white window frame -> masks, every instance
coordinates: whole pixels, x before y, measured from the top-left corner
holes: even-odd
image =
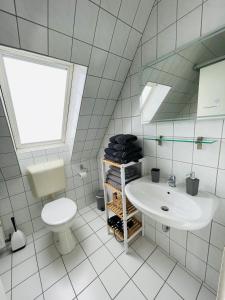
[[[67,127],[68,116],[70,101],[70,97],[72,81],[73,73],[73,64],[68,62],[37,54],[11,48],[0,46],[0,82],[2,90],[4,103],[11,129],[12,137],[17,150],[23,152],[23,150],[27,150],[27,151],[46,148],[65,144]],[[61,139],[42,142],[31,143],[21,144],[18,127],[17,126],[16,117],[11,96],[10,91],[3,59],[4,56],[19,59],[30,62],[44,65],[62,69],[67,70],[67,74],[66,91],[64,107],[63,120],[61,136]]]

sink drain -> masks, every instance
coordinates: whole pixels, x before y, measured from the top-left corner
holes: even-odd
[[[166,206],[161,206],[161,210],[165,211],[169,211],[169,208]]]

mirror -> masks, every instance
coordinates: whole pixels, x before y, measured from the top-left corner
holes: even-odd
[[[225,59],[225,30],[201,39],[190,44],[184,48],[178,50],[169,55],[142,68],[141,77],[141,91],[140,104],[142,124],[153,122],[174,120],[191,119],[197,118],[199,80],[200,68],[205,69],[205,65],[211,65],[219,60]],[[205,116],[203,118],[212,117],[212,113]],[[224,111],[223,118],[225,115]]]

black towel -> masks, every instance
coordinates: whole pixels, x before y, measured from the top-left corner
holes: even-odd
[[[119,184],[121,184],[121,178],[113,175],[112,174],[108,174],[106,178],[107,182],[109,180],[113,180],[115,182]],[[135,174],[135,175],[129,178],[126,178],[125,181],[127,183],[139,177],[138,174]]]
[[[125,175],[126,179],[128,179],[136,175],[137,174],[137,170],[132,170],[129,172],[128,173],[125,169]],[[108,174],[114,175],[115,176],[119,178],[121,178],[121,173],[116,171],[112,169],[109,169],[107,173]]]
[[[137,137],[133,135],[129,134],[118,134],[120,135],[116,135],[112,137],[109,138],[111,139],[109,139],[111,143],[116,143],[120,144],[125,145],[129,143],[135,142],[137,139]]]
[[[113,149],[107,148],[105,149],[105,153],[109,155],[120,159],[124,159],[130,156],[132,156],[140,152],[131,150],[129,151],[117,151]]]
[[[143,149],[140,147],[136,146],[136,145],[131,143],[124,145],[116,143],[109,143],[108,146],[108,148],[113,149],[119,151],[128,151],[132,150],[136,151],[140,151]]]
[[[105,154],[105,159],[109,160],[122,164],[126,164],[132,161],[136,162],[143,157],[140,153],[136,153],[133,155],[131,155],[127,157],[124,159],[120,159],[116,157],[108,155],[109,154]]]

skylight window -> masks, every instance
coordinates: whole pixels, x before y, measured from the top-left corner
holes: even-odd
[[[6,92],[6,106],[12,129],[15,143],[18,149],[56,143],[63,143],[65,139],[65,134],[67,122],[69,99],[69,89],[71,78],[72,67],[69,63],[61,64],[54,63],[53,60],[48,61],[1,54],[1,73],[4,78],[4,89]]]
[[[171,87],[164,85],[159,84],[150,82],[148,82],[144,88],[141,95],[140,100],[140,104],[141,116],[142,124],[146,124],[150,123],[156,113],[164,100],[166,97]]]

